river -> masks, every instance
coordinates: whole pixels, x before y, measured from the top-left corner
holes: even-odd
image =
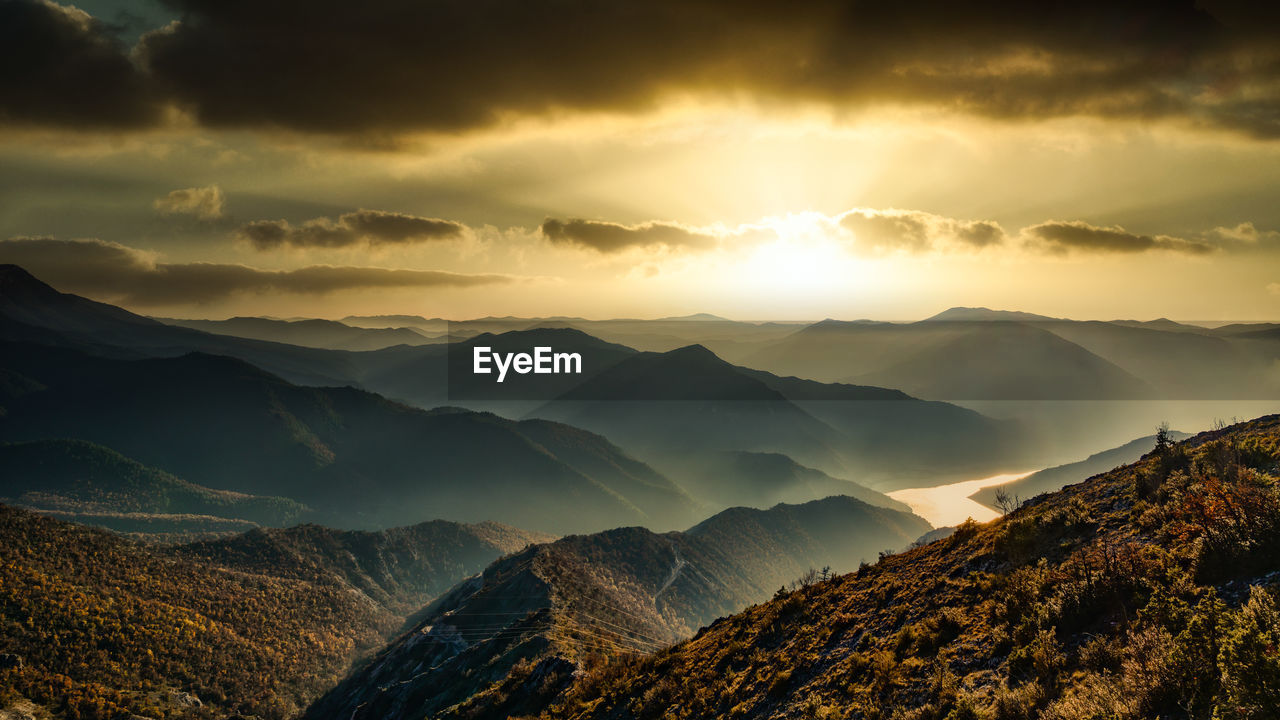
[[[970,517],[979,522],[986,522],[998,516],[998,512],[969,498],[970,495],[983,488],[1020,479],[1029,475],[1029,472],[1002,474],[978,479],[931,487],[903,489],[887,493],[889,497],[909,505],[915,513],[936,527],[955,526]]]

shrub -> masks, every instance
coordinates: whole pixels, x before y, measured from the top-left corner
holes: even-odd
[[[1247,602],[1236,615],[1231,627],[1224,638],[1218,659],[1222,685],[1222,697],[1218,714],[1224,717],[1234,717],[1246,720],[1274,718],[1275,709],[1280,707],[1280,611],[1272,594],[1254,585]]]

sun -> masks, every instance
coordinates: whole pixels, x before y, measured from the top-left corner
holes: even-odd
[[[837,292],[855,279],[855,264],[849,256],[829,219],[819,213],[795,213],[763,220],[760,224],[776,233],[776,239],[762,243],[752,250],[741,266],[741,276],[756,287],[806,295]]]

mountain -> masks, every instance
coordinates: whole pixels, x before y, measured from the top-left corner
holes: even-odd
[[[882,559],[873,566],[797,589],[705,627],[692,638],[663,651],[607,663],[587,660],[522,668],[500,691],[524,716],[543,718],[860,718],[1145,718],[1270,718],[1278,706],[1276,645],[1280,643],[1280,502],[1276,487],[1280,450],[1280,416],[1269,416],[1190,439],[1047,496],[989,524],[965,523],[949,537]],[[466,717],[502,717],[496,691],[492,701]]]
[[[1244,337],[1230,338],[1213,336],[1202,333],[1151,327],[1132,327],[1106,322],[1089,321],[1048,323],[1038,326],[1051,333],[1113,363],[1151,386],[1157,398],[1218,400],[1231,398],[1254,399],[1279,396],[1271,393],[1278,387],[1274,382],[1258,382],[1267,377],[1266,366],[1280,357],[1280,347],[1268,353],[1265,347],[1257,348]]]
[[[838,474],[847,465],[839,450],[840,436],[835,430],[809,415],[759,379],[744,374],[698,344],[663,353],[639,353],[616,364],[537,409],[533,415],[588,428],[626,446],[659,467],[675,465],[682,457],[716,451],[737,450],[783,453],[809,466]]]
[[[699,344],[663,353],[640,353],[623,360],[530,413],[596,431],[634,451],[640,457],[682,483],[695,484],[708,455],[728,451],[781,454],[833,476],[888,484],[943,482],[949,477],[1002,469],[1006,464],[1023,462],[1021,455],[1033,450],[1014,423],[1000,422],[947,403],[921,401],[896,390],[856,385],[819,383],[731,365]]]
[[[280,343],[231,337],[167,325],[114,306],[59,292],[15,265],[0,265],[0,340],[52,345],[113,357],[172,357],[195,351],[237,357],[297,383],[324,385],[347,385],[360,374],[349,353],[300,347]]]
[[[569,427],[550,433],[539,423],[522,424],[492,415],[455,409],[417,410],[353,388],[299,387],[236,359],[201,354],[137,360],[103,359],[70,350],[12,343],[0,345],[0,368],[42,388],[2,402],[8,413],[0,419],[0,441],[76,438],[103,445],[150,466],[212,489],[287,497],[312,507],[314,520],[345,528],[380,528],[442,517],[464,521],[494,520],[557,534],[640,523],[661,527],[688,523],[697,507],[679,487],[634,460],[602,437]]]
[[[155,318],[168,325],[190,328],[218,335],[225,335],[316,348],[358,351],[375,350],[398,345],[423,345],[435,340],[423,332],[409,327],[387,328],[365,328],[353,327],[336,321],[317,319],[283,320],[254,317],[236,317],[225,320],[212,320]]]
[[[897,388],[919,397],[947,400],[970,400],[1135,399],[1151,397],[1153,392],[1146,382],[1110,362],[1055,334],[1041,328],[1016,322],[996,322],[968,323],[953,321],[947,325],[964,327],[965,332],[957,337],[945,339],[889,367],[849,377],[844,381]]]
[[[1280,343],[1242,328],[1214,331],[1168,322],[1109,322],[1061,320],[1022,313],[953,309],[925,321],[902,324],[824,321],[763,345],[734,361],[762,370],[827,382],[845,382],[895,388],[927,399],[998,400],[1254,399],[1280,395],[1280,385],[1269,370],[1280,357]]]
[[[404,622],[404,608],[478,570],[507,550],[543,537],[492,525],[468,526],[440,522],[378,533],[342,533],[311,527],[265,531],[215,543],[167,548],[130,541],[107,532],[0,505],[0,609],[4,622],[0,645],[0,716],[90,718],[143,717],[256,717],[282,720],[292,716],[337,682],[353,660],[387,641]],[[9,713],[8,706],[33,702],[28,715]]]
[[[540,679],[602,656],[621,656],[665,647],[715,618],[771,596],[779,586],[818,566],[852,567],[881,548],[903,546],[928,525],[912,515],[870,506],[849,498],[835,497],[799,505],[780,505],[766,511],[735,508],[719,514],[682,533],[656,534],[640,528],[623,528],[585,536],[573,536],[499,560],[478,577],[461,584],[419,615],[417,625],[375,656],[306,712],[309,718],[504,717],[522,714],[541,699]]]
[[[1137,461],[1154,446],[1155,436],[1151,435],[1136,439],[1119,447],[1096,453],[1083,460],[1037,471],[1018,480],[1000,485],[983,488],[969,497],[994,509],[1000,509],[996,496],[1002,491],[1012,498],[1028,500],[1043,493],[1056,491],[1068,484],[1106,472],[1117,467]],[[1175,440],[1182,440],[1191,436],[1172,430],[1168,435]]]
[[[983,307],[954,307],[927,318],[924,322],[1021,322],[1052,321],[1056,318],[1018,311],[994,310]]]
[[[0,502],[58,514],[65,519],[140,531],[161,522],[167,527],[182,526],[183,515],[201,516],[189,520],[199,527],[208,524],[208,518],[237,519],[253,524],[284,525],[296,520],[309,510],[303,504],[281,497],[264,497],[199,486],[130,459],[108,448],[78,440],[42,440],[22,443],[0,444]],[[128,528],[130,518],[137,526]]]
[[[834,495],[849,496],[875,506],[910,512],[909,506],[880,493],[853,482],[837,478],[815,469],[806,467],[781,454],[734,451],[727,451],[700,456],[697,471],[683,476],[683,487],[710,507],[717,508],[737,506],[754,507],[769,507],[779,503],[798,503]]]
[[[349,326],[370,329],[382,329],[406,327],[413,328],[428,334],[434,335],[448,332],[450,321],[440,318],[427,318],[416,315],[376,315],[372,316],[348,316],[341,319],[342,323]]]

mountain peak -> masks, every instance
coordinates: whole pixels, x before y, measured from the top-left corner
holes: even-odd
[[[956,306],[923,320],[926,322],[990,322],[994,321],[1017,322],[1052,321],[1057,318],[1019,311],[995,310],[984,307],[966,307]]]
[[[60,294],[57,290],[40,280],[19,265],[13,264],[0,264],[0,292],[6,297],[15,297],[20,294],[28,297],[39,296],[56,296]]]

